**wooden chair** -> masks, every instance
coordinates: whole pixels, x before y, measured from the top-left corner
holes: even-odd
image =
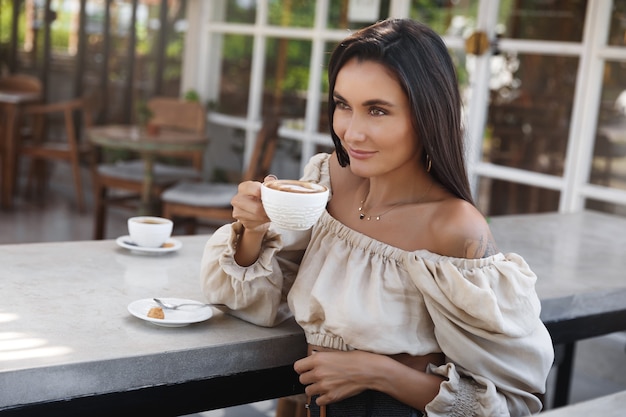
[[[144,178],[144,162],[139,158],[130,160],[104,163],[99,160],[103,159],[95,152],[94,157],[92,175],[93,179],[95,212],[94,231],[94,239],[103,239],[106,225],[106,212],[108,206],[116,206],[136,210],[138,206]],[[206,112],[204,108],[199,102],[185,101],[177,98],[163,97],[156,97],[148,101],[147,105],[152,113],[150,124],[159,128],[163,128],[204,133],[206,129]],[[154,181],[152,189],[152,195],[158,196],[168,187],[181,180],[197,180],[201,175],[203,152],[172,152],[160,154],[160,156],[186,161],[186,165],[175,165],[162,160],[154,164]]]
[[[17,167],[18,163],[17,152],[17,138],[31,136],[32,132],[31,126],[23,123],[21,112],[23,106],[27,103],[40,103],[43,86],[41,81],[36,77],[24,74],[12,74],[0,77],[0,89],[3,93],[34,94],[37,98],[33,100],[29,99],[15,102],[11,100],[5,101],[0,101],[0,151],[2,174],[0,174],[2,195],[0,201],[3,207],[9,207],[17,181]]]
[[[42,195],[47,176],[46,169],[46,161],[63,161],[71,164],[78,210],[82,212],[85,210],[85,205],[80,171],[81,159],[89,153],[90,149],[88,144],[81,142],[79,134],[91,125],[91,115],[84,98],[78,98],[55,103],[30,105],[25,107],[23,114],[26,118],[33,118],[33,128],[32,135],[24,135],[18,149],[18,155],[31,159],[28,182],[29,190],[33,179],[36,183],[37,195]]]
[[[201,182],[182,181],[164,191],[161,196],[162,206],[162,216],[171,219],[187,219],[186,233],[191,234],[195,233],[196,224],[201,220],[224,223],[233,221],[231,199],[237,192],[238,184]],[[248,167],[241,179],[242,181],[251,180],[262,180],[269,173],[278,138],[279,118],[271,117],[266,120],[257,135],[252,157]]]
[[[150,121],[150,125],[160,128],[171,128],[181,130],[190,130],[196,132],[204,132],[206,129],[206,111],[202,105],[198,102],[166,97],[156,97],[148,101],[148,107],[153,115]],[[192,161],[192,166],[199,172],[202,168],[203,152],[180,152],[178,153],[170,153],[165,155],[187,158]]]
[[[40,93],[42,90],[42,83],[39,78],[30,75],[24,74],[12,74],[0,78],[0,90],[5,91],[28,92],[33,92]]]
[[[306,405],[307,399],[305,394],[291,395],[293,396],[279,398],[277,401],[275,417],[307,417],[307,412]]]

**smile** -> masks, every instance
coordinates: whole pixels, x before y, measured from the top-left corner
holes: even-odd
[[[350,158],[359,159],[364,160],[362,159],[367,159],[375,155],[376,152],[372,151],[356,150],[348,147],[347,149],[349,154]]]

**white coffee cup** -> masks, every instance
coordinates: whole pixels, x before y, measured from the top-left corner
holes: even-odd
[[[296,180],[271,180],[263,183],[261,190],[262,203],[266,212],[272,223],[281,228],[291,230],[306,230],[312,227],[324,211],[328,200],[329,191],[327,187],[316,183]]]
[[[141,247],[152,248],[160,247],[170,238],[173,228],[173,223],[171,220],[164,218],[152,216],[136,216],[128,219],[128,229],[131,241]]]

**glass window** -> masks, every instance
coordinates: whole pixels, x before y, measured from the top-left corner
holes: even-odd
[[[607,213],[615,214],[623,216],[626,216],[626,206],[622,205],[618,205],[603,201],[593,199],[589,199],[586,201],[585,208],[587,209],[599,211]]]
[[[13,0],[0,0],[0,45],[8,44],[10,42],[12,25],[13,15]],[[3,46],[2,52],[4,52],[4,48]]]
[[[490,102],[484,147],[483,161],[501,165],[554,175],[562,175],[578,64],[578,58],[572,57],[509,53],[493,57],[490,87]]]
[[[318,128],[318,132],[326,134],[330,134],[328,111],[328,104],[329,85],[327,67],[328,69],[328,62],[332,52],[338,43],[333,41],[334,42],[326,42],[324,49],[325,53],[323,66],[324,70],[321,81],[321,87],[320,104]]]
[[[302,143],[301,141],[284,138],[279,138],[276,149],[274,158],[273,158],[270,171],[280,178],[297,178],[301,177],[300,161],[302,156]]]
[[[22,6],[20,12],[18,34],[18,70],[29,69],[40,70],[43,59],[42,55],[44,39],[43,32],[44,27],[42,17],[44,13],[43,5],[40,6],[34,3],[29,4],[22,2]]]
[[[132,110],[128,108],[126,92],[132,66],[128,56],[129,52],[131,38],[130,33],[132,26],[132,4],[126,1],[114,0],[110,5],[109,47],[108,66],[108,90],[106,93],[108,98],[107,115],[107,120],[114,122],[126,122],[127,117],[126,112]]]
[[[263,102],[263,113],[276,112],[286,119],[290,119],[292,125],[303,127],[306,107],[306,99],[309,75],[309,65],[311,53],[311,42],[307,40],[298,40],[279,38],[268,38],[266,48],[264,87]]]
[[[106,57],[104,47],[105,19],[105,7],[104,0],[87,2],[85,12],[86,19],[85,28],[85,55],[83,81],[83,92],[88,96],[95,97],[99,103],[104,99],[100,93],[100,78],[103,71],[102,66]],[[105,111],[101,107],[98,111]]]
[[[50,3],[52,11],[50,16],[51,22],[51,44],[53,53],[72,55],[76,53],[78,41],[77,35],[78,15],[80,5],[77,0],[71,1],[58,1]]]
[[[245,35],[215,35],[218,36],[223,36],[222,61],[219,102],[209,105],[220,112],[226,114],[245,117],[247,113],[251,71],[253,42],[253,37]]]
[[[389,0],[333,0],[329,2],[327,25],[328,28],[337,29],[346,29],[355,30],[372,24],[389,16]]]
[[[47,65],[47,71],[43,76],[47,78],[48,94],[56,99],[66,99],[72,97],[74,91],[71,84],[69,89],[67,83],[60,82],[63,77],[74,81],[77,61],[76,56],[78,44],[78,14],[80,6],[78,0],[64,2],[54,1],[49,5],[51,9],[48,17],[50,24],[50,60],[45,63],[44,58],[45,41],[44,28],[45,4],[41,2],[35,2],[34,39],[33,51],[42,65]]]
[[[214,2],[214,12],[222,9],[217,5],[220,5],[225,8],[223,17],[218,13],[211,14],[215,20],[233,23],[254,24],[256,20],[256,14],[257,0],[237,0],[233,1],[229,0],[222,0]],[[211,0],[212,4],[215,0]]]
[[[467,31],[475,26],[479,0],[459,0],[455,1],[419,0],[411,0],[410,17],[426,24],[441,35],[459,36],[464,37]]]
[[[552,190],[515,183],[503,180],[481,177],[478,189],[478,196],[479,208],[484,214],[489,216],[546,212],[558,211],[559,204],[560,192]]]
[[[502,30],[502,35],[508,38],[542,40],[574,42],[581,42],[587,5],[587,1],[566,1],[524,0],[501,0],[498,21]]]
[[[469,69],[472,64],[467,61],[472,61],[475,57],[465,54],[464,51],[458,50],[453,50],[449,49],[448,51],[455,66],[459,88],[461,92],[461,96],[465,106],[469,105],[467,102],[470,97],[470,71]]]
[[[606,62],[604,72],[604,79],[595,142],[592,166],[589,181],[591,183],[619,189],[626,190],[626,62]]]
[[[622,0],[613,0],[613,9],[611,19],[609,37],[608,44],[612,46],[626,46],[626,1]]]
[[[185,2],[181,0],[170,0],[166,11],[162,17],[161,3],[148,0],[142,0],[137,4],[134,29],[136,34],[134,53],[130,58],[133,24],[133,5],[131,1],[116,0],[110,3],[110,22],[108,30],[108,49],[105,50],[107,32],[105,26],[106,22],[107,4],[106,0],[91,0],[86,3],[86,34],[83,88],[85,93],[106,101],[101,117],[110,122],[128,122],[129,112],[134,118],[136,103],[156,95],[176,97],[180,94],[182,59],[185,33],[187,29],[185,17]],[[132,85],[132,97],[129,101],[128,85]],[[102,85],[104,75],[106,86]]]
[[[155,57],[151,52],[152,46],[159,41],[158,36],[160,25],[158,17],[158,7],[148,5],[142,0],[138,6],[137,15],[137,22],[135,26],[137,31],[137,43],[135,51],[135,75],[137,82],[136,86],[139,99],[144,99],[153,95],[153,83],[155,72]]]
[[[13,20],[13,12],[14,2],[10,0],[0,0],[0,73],[9,72],[11,63],[10,62]],[[22,43],[18,41],[18,45]]]
[[[490,102],[483,146],[483,160],[490,163],[558,176],[563,176],[565,155],[567,144],[578,62],[578,58],[572,57],[506,53],[492,57],[492,77],[490,81]],[[531,198],[538,192],[535,188],[503,182],[500,189],[495,180],[492,187],[494,200],[499,200],[512,205],[506,213],[533,212]],[[558,198],[554,197],[557,205],[552,207],[550,201],[541,202],[542,208],[538,211],[544,211],[544,203],[553,208],[558,208]],[[490,212],[490,214],[505,214],[501,212]],[[558,193],[545,192],[550,196]]]
[[[167,36],[165,40],[164,61],[164,67],[162,71],[161,88],[160,95],[175,97],[180,94],[182,70],[182,60],[184,49],[184,42],[187,30],[185,1],[179,0],[177,1],[170,1],[168,5],[165,23],[167,25],[166,32]],[[158,51],[157,44],[152,49]]]
[[[313,27],[315,14],[315,2],[308,0],[270,0],[269,5],[269,9],[268,24],[273,26],[290,27],[304,27],[308,28]]]

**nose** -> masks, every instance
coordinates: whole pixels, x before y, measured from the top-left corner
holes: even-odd
[[[357,114],[352,113],[350,117],[345,119],[345,129],[343,137],[345,141],[353,142],[360,141],[364,140],[366,136],[363,122]]]

